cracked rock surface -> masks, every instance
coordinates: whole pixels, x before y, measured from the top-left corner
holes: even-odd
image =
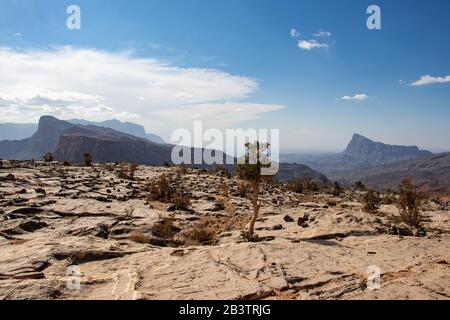
[[[114,166],[96,165],[90,168],[65,166],[61,163],[49,163],[29,161],[16,162],[2,161],[0,168],[0,299],[109,299],[120,300],[145,299],[450,299],[450,212],[448,208],[433,202],[427,203],[424,209],[426,235],[416,237],[393,234],[390,217],[399,213],[394,205],[384,205],[377,214],[363,212],[358,192],[346,192],[338,197],[325,193],[302,195],[293,193],[278,185],[266,185],[262,190],[262,205],[260,217],[256,224],[256,232],[263,241],[251,243],[242,241],[241,231],[251,217],[251,202],[237,192],[239,182],[235,179],[227,179],[215,173],[192,169],[180,175],[172,168],[139,166],[134,180],[120,178]],[[170,217],[181,232],[204,220],[216,221],[217,241],[212,245],[196,245],[177,241],[169,242],[152,236],[152,227],[162,219]],[[148,200],[148,184],[163,173],[177,181],[189,195],[191,202],[190,210],[168,210],[172,205]],[[381,287],[375,291],[368,287],[368,267],[379,268]],[[229,197],[222,196],[224,183],[229,187]],[[140,241],[135,234],[144,235],[152,241]],[[77,273],[70,273],[74,265]]]

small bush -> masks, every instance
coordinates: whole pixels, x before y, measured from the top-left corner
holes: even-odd
[[[159,178],[159,179],[153,182],[149,185],[149,192],[150,190],[149,199],[150,201],[154,201],[169,202],[172,196],[174,191],[172,187],[171,187],[168,179],[166,175],[162,174]]]
[[[365,185],[360,181],[357,181],[354,186],[354,190],[357,191],[366,191],[367,189]]]
[[[46,162],[50,162],[54,161],[54,157],[52,153],[50,152],[47,153],[43,156],[43,160]]]
[[[172,216],[168,218],[161,219],[161,220],[154,224],[151,230],[152,235],[159,238],[167,239],[171,239],[182,230],[174,225],[175,220]]]
[[[247,192],[248,188],[246,182],[242,181],[239,181],[237,187],[237,195],[242,198],[245,198],[247,196]]]
[[[396,203],[397,201],[396,195],[394,191],[390,190],[388,190],[384,195],[382,199],[382,204],[385,205],[391,205]]]
[[[342,188],[338,182],[334,182],[331,192],[333,196],[340,196],[340,195],[342,192],[343,191]]]
[[[149,186],[149,192],[148,201],[158,201],[166,203],[171,203],[175,205],[175,210],[187,210],[190,206],[190,200],[188,196],[184,194],[180,188],[176,188],[172,187],[169,180],[165,174],[162,174],[159,179],[153,182]]]
[[[186,174],[188,170],[187,171],[187,167],[183,161],[178,167],[177,165],[176,172],[177,174],[184,175]]]
[[[177,190],[171,198],[170,202],[174,204],[176,210],[188,210],[191,204],[189,197],[184,194],[179,190]]]
[[[300,178],[296,178],[288,184],[288,189],[293,192],[295,193],[302,194],[304,191],[304,184],[302,179]]]
[[[375,191],[371,189],[370,188],[364,196],[363,200],[364,206],[363,208],[365,212],[372,213],[376,213],[378,212],[381,201],[381,200],[375,192]]]
[[[192,226],[186,231],[183,234],[183,238],[185,243],[189,245],[214,245],[217,241],[217,236],[214,227],[210,221],[202,221],[204,222],[197,223]]]
[[[84,162],[85,166],[90,167],[92,166],[93,162],[93,161],[92,157],[90,153],[85,153],[84,156]]]
[[[130,164],[120,163],[119,166],[118,173],[118,177],[121,179],[134,180],[135,178],[135,174],[138,168],[138,164],[136,163]]]
[[[423,219],[420,211],[424,201],[425,197],[423,194],[417,192],[417,188],[413,184],[411,179],[405,179],[398,188],[400,189],[397,204],[399,210],[400,216],[400,220],[410,226],[416,227],[420,227]]]

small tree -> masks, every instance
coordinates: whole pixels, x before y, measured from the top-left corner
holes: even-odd
[[[54,157],[52,153],[50,152],[47,153],[43,156],[43,160],[46,162],[50,162],[54,161]]]
[[[334,182],[334,184],[332,190],[332,194],[335,196],[339,196],[341,194],[342,190],[342,189],[339,183],[338,182]]]
[[[370,189],[369,189],[366,194],[365,194],[363,199],[364,203],[364,211],[370,213],[376,213],[378,212],[381,201],[381,200],[375,192],[374,190]]]
[[[415,227],[419,227],[422,221],[422,217],[420,211],[422,205],[425,198],[423,194],[417,192],[417,188],[413,184],[411,179],[405,179],[398,188],[400,189],[397,204],[399,210],[400,216],[400,220],[405,223],[411,226]]]
[[[238,177],[243,180],[247,181],[251,189],[250,199],[253,207],[253,215],[250,222],[248,230],[244,232],[244,238],[251,241],[257,240],[257,235],[255,238],[254,231],[255,224],[258,218],[261,205],[261,201],[259,199],[260,184],[266,177],[261,174],[262,168],[270,166],[267,164],[263,164],[262,158],[266,157],[269,144],[263,144],[257,141],[254,144],[250,143],[245,144],[246,150],[245,160],[244,164],[239,164],[237,170]]]
[[[90,153],[85,153],[84,156],[84,160],[85,166],[90,167],[92,166],[93,161],[92,157]]]

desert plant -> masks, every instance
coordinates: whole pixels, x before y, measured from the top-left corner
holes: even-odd
[[[84,156],[84,162],[85,166],[90,167],[92,166],[93,162],[93,161],[92,157],[90,153],[85,153]]]
[[[338,182],[334,182],[333,186],[331,191],[332,195],[336,196],[340,196],[340,195],[342,192],[343,191],[342,188]]]
[[[184,175],[187,173],[187,167],[183,161],[179,166],[177,166],[176,170],[177,174]]]
[[[421,211],[420,213],[421,207],[425,198],[424,195],[418,192],[416,186],[413,184],[411,179],[406,179],[400,184],[399,189],[399,196],[397,202],[397,206],[399,210],[400,218],[401,222],[403,222],[413,227],[420,227],[422,220]]]
[[[52,153],[50,152],[47,153],[43,156],[43,160],[46,162],[50,162],[54,161],[54,157]]]
[[[174,192],[166,175],[162,174],[158,179],[158,180],[152,182],[149,186],[149,192],[150,190],[149,197],[148,195],[150,201],[156,201],[169,202],[172,196],[173,192]]]
[[[369,189],[363,198],[364,207],[363,208],[365,212],[372,213],[376,213],[378,212],[381,201],[381,200],[373,189]]]
[[[129,164],[121,163],[117,166],[119,166],[118,171],[118,177],[121,179],[134,180],[135,178],[135,174],[138,168],[138,164],[136,163]]]
[[[161,202],[174,204],[174,209],[179,210],[187,210],[190,206],[190,200],[188,196],[184,194],[180,188],[176,188],[172,187],[169,180],[165,174],[162,174],[159,179],[153,182],[149,186],[149,192],[148,200],[151,201],[161,201]]]
[[[255,224],[258,218],[261,205],[259,198],[260,187],[261,183],[265,177],[261,173],[262,168],[270,166],[261,162],[261,157],[266,157],[267,149],[269,148],[269,144],[263,144],[257,141],[253,144],[248,142],[245,146],[246,150],[245,160],[243,164],[239,164],[237,170],[238,177],[243,180],[248,182],[251,189],[250,201],[251,201],[253,209],[253,215],[250,221],[248,230],[243,232],[244,238],[247,240],[253,241],[258,239],[258,237],[254,235],[254,230]]]
[[[247,196],[247,188],[248,190],[247,183],[244,181],[239,181],[237,185],[237,191],[236,189],[237,195],[242,198],[243,198]]]
[[[227,182],[222,178],[220,182],[221,182],[222,190],[222,196],[226,198],[229,198],[229,187]]]
[[[354,186],[354,190],[357,191],[363,191],[367,190],[366,186],[360,181],[357,181]]]
[[[300,178],[295,178],[295,179],[291,181],[288,185],[288,189],[293,192],[295,193],[302,194],[304,191],[304,183],[302,179]]]
[[[183,234],[183,239],[186,244],[191,245],[214,245],[217,241],[217,235],[215,229],[210,220],[206,220],[195,224],[186,230]]]
[[[382,199],[382,204],[385,205],[389,205],[393,204],[397,202],[397,200],[395,192],[391,190],[387,190]]]
[[[151,232],[153,236],[166,239],[172,239],[175,235],[181,231],[181,229],[175,226],[174,221],[175,223],[175,221],[174,217],[170,217],[164,218],[154,224],[151,229]]]

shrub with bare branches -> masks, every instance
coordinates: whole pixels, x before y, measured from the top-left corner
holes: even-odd
[[[399,187],[399,194],[397,202],[397,206],[399,210],[400,216],[400,220],[410,226],[415,227],[420,227],[422,220],[422,216],[420,211],[422,206],[425,199],[425,196],[417,191],[417,187],[413,183],[411,179],[405,179]]]

